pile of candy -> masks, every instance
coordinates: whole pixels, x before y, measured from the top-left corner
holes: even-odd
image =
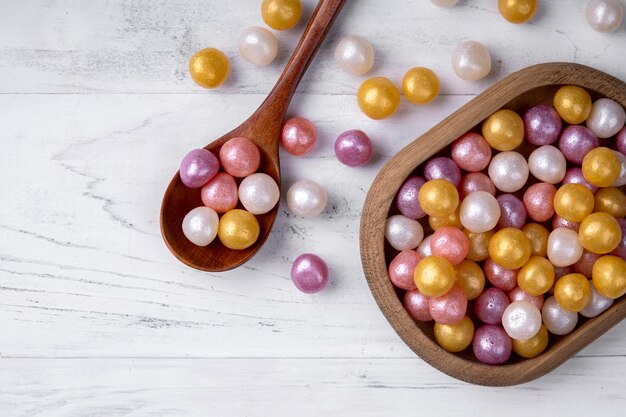
[[[593,318],[612,306],[613,300],[626,294],[626,196],[623,191],[626,183],[626,114],[622,106],[610,99],[602,98],[593,102],[588,92],[578,86],[563,86],[555,94],[552,106],[541,104],[528,109],[522,117],[513,111],[504,109],[495,112],[482,123],[482,134],[470,131],[453,142],[447,150],[425,162],[400,188],[392,214],[386,221],[385,234],[388,244],[389,278],[402,293],[404,305],[411,317],[418,321],[434,321],[434,337],[441,347],[451,352],[462,352],[470,346],[476,359],[487,364],[502,364],[509,360],[513,352],[524,358],[536,357],[547,348],[550,334],[566,335],[576,327],[579,315]]]

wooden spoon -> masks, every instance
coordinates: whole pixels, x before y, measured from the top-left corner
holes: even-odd
[[[263,172],[269,175],[280,185],[280,165],[278,147],[282,122],[290,101],[302,77],[343,5],[345,0],[320,0],[297,46],[279,79],[266,99],[252,115],[238,127],[205,147],[217,156],[222,145],[233,137],[243,136],[253,141],[261,150],[261,163],[258,172]],[[194,208],[202,205],[199,189],[190,189],[183,185],[179,173],[175,174],[165,193],[161,208],[160,221],[162,235],[167,246],[177,259],[193,268],[210,272],[224,271],[240,266],[252,257],[262,246],[269,234],[278,212],[278,204],[268,213],[257,216],[260,226],[260,234],[258,240],[249,248],[242,250],[231,250],[222,245],[217,239],[207,247],[200,247],[193,244],[182,233],[182,222],[185,215]]]
[[[496,366],[483,364],[475,360],[469,350],[460,355],[447,352],[437,344],[434,338],[432,322],[416,322],[409,316],[389,279],[387,267],[391,253],[385,251],[384,223],[392,210],[395,194],[405,180],[424,161],[441,150],[465,132],[477,129],[485,118],[502,107],[522,113],[534,105],[541,103],[551,104],[555,92],[562,85],[577,85],[586,89],[594,100],[605,96],[626,107],[626,84],[616,78],[586,66],[566,63],[551,63],[533,66],[519,71],[501,80],[403,149],[387,162],[374,181],[368,193],[363,210],[360,232],[360,243],[362,263],[366,278],[376,302],[391,325],[408,346],[424,360],[445,373],[458,379],[480,385],[499,386],[515,385],[535,379],[554,369],[626,317],[626,295],[616,300],[610,308],[597,317],[589,319],[580,316],[577,328],[572,333],[561,337],[550,335],[550,344],[545,352],[533,359],[516,359],[505,365]]]

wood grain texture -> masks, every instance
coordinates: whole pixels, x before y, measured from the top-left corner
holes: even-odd
[[[370,184],[387,159],[501,77],[527,65],[554,60],[581,62],[626,80],[626,70],[618,56],[626,47],[625,27],[608,36],[586,29],[583,18],[584,2],[576,0],[547,1],[532,25],[513,26],[500,19],[491,0],[464,0],[454,9],[438,9],[425,0],[349,0],[301,83],[286,114],[308,116],[318,127],[320,145],[303,159],[281,154],[282,191],[299,179],[313,179],[326,187],[330,204],[321,216],[307,220],[290,215],[283,198],[274,228],[261,252],[240,270],[208,274],[186,268],[170,254],[160,238],[158,218],[163,191],[184,154],[235,128],[263,102],[303,31],[304,21],[293,31],[277,33],[281,47],[278,60],[267,68],[256,68],[239,58],[235,41],[244,27],[261,24],[257,0],[21,0],[0,1],[0,133],[2,178],[0,188],[0,415],[16,416],[293,415],[338,415],[434,412],[449,416],[483,415],[491,411],[518,415],[536,411],[537,404],[550,413],[619,415],[626,403],[623,391],[626,323],[622,322],[557,370],[531,383],[507,389],[485,389],[453,380],[419,359],[394,332],[374,302],[360,267],[358,237],[361,209]],[[398,83],[405,70],[414,65],[430,66],[441,76],[443,94],[427,106],[417,108],[403,101],[397,114],[387,121],[373,122],[359,112],[354,95],[363,78],[343,74],[332,63],[332,47],[347,32],[366,36],[376,47],[377,62],[371,74],[388,76]],[[449,66],[450,49],[463,37],[488,42],[494,56],[495,74],[476,84],[457,80]],[[186,74],[187,60],[195,50],[211,45],[226,50],[234,69],[225,87],[211,92],[197,88]],[[314,252],[325,258],[331,270],[331,283],[325,292],[310,297],[296,291],[288,276],[291,263],[301,252]],[[373,140],[376,154],[369,165],[354,170],[337,163],[331,147],[340,131],[362,128]],[[304,16],[309,17],[316,1],[304,0]]]

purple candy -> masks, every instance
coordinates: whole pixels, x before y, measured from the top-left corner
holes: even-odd
[[[622,218],[616,219],[619,223],[621,228],[622,236],[621,240],[617,247],[616,247],[612,253],[614,255],[619,257],[623,259],[626,259],[626,219]]]
[[[527,141],[536,145],[546,145],[551,144],[557,140],[562,128],[562,124],[561,119],[556,110],[551,106],[541,104],[531,108],[525,113],[524,118],[525,136]]]
[[[219,162],[216,156],[210,152],[204,149],[194,149],[187,154],[183,159],[180,166],[180,177],[184,185],[190,188],[200,188],[215,176],[219,169]]]
[[[501,215],[497,224],[499,228],[513,227],[514,228],[520,229],[525,225],[527,214],[524,203],[518,198],[511,194],[502,194],[496,198],[501,210]]]
[[[371,141],[367,135],[361,130],[349,130],[342,133],[338,136],[334,145],[334,151],[339,161],[347,166],[354,167],[360,166],[366,164],[371,158],[373,150]]]
[[[474,354],[479,361],[488,364],[496,365],[504,363],[510,358],[512,351],[512,340],[501,326],[495,325],[484,325],[479,328],[475,332],[472,344]]]
[[[578,164],[582,164],[583,159],[586,154],[593,149],[599,146],[599,140],[588,128],[578,125],[571,125],[564,130],[559,140],[559,148],[568,161]]]
[[[305,293],[315,293],[324,289],[328,282],[329,278],[329,274],[327,264],[318,256],[310,253],[306,253],[297,257],[293,264],[291,271],[291,278],[296,287],[301,291]]]
[[[571,222],[561,217],[557,214],[554,214],[553,218],[552,219],[552,228],[555,229],[561,227],[565,227],[569,229],[571,229],[577,232],[579,231],[579,223]]]
[[[427,180],[437,179],[441,178],[449,181],[457,187],[459,186],[461,178],[461,173],[458,166],[451,158],[445,157],[437,157],[428,161],[424,167],[424,175]]]
[[[493,287],[486,290],[475,300],[474,309],[478,318],[485,323],[490,324],[500,324],[502,320],[502,316],[506,308],[510,303],[509,299],[506,293],[498,288]]]
[[[618,151],[625,155],[626,155],[626,126],[624,126],[618,133],[616,139],[616,146]]]
[[[458,189],[459,195],[461,200],[471,193],[477,191],[483,191],[487,192],[495,197],[496,192],[496,188],[492,181],[488,176],[481,172],[470,172],[462,177]]]
[[[583,185],[588,188],[591,192],[595,194],[598,189],[598,187],[591,185],[584,177],[582,173],[582,169],[578,167],[572,167],[567,170],[564,178],[562,184],[575,183]]]
[[[422,218],[426,216],[426,213],[422,210],[418,200],[418,194],[421,187],[426,182],[422,177],[415,176],[407,178],[401,187],[396,197],[396,205],[399,211],[405,216],[414,220]]]

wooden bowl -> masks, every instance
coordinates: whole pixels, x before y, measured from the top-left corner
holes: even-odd
[[[561,85],[577,85],[586,89],[594,99],[605,97],[612,99],[626,107],[626,84],[611,76],[586,66],[567,63],[549,63],[532,66],[517,72],[501,80],[403,149],[387,162],[374,181],[367,195],[363,210],[360,231],[360,246],[363,269],[372,293],[379,307],[396,332],[413,351],[432,366],[453,377],[471,383],[490,386],[507,386],[523,383],[539,377],[557,367],[620,321],[626,314],[626,296],[621,297],[606,311],[599,316],[591,319],[585,319],[581,316],[577,328],[571,333],[562,337],[550,336],[550,344],[546,351],[534,359],[525,359],[514,356],[507,364],[494,366],[478,362],[468,350],[460,354],[450,353],[439,347],[434,338],[432,322],[416,322],[409,316],[388,276],[388,263],[391,259],[385,248],[384,226],[386,218],[395,210],[394,198],[402,183],[418,166],[466,132],[476,129],[491,114],[501,108],[510,109],[522,114],[531,106],[541,103],[551,103],[555,92]]]

